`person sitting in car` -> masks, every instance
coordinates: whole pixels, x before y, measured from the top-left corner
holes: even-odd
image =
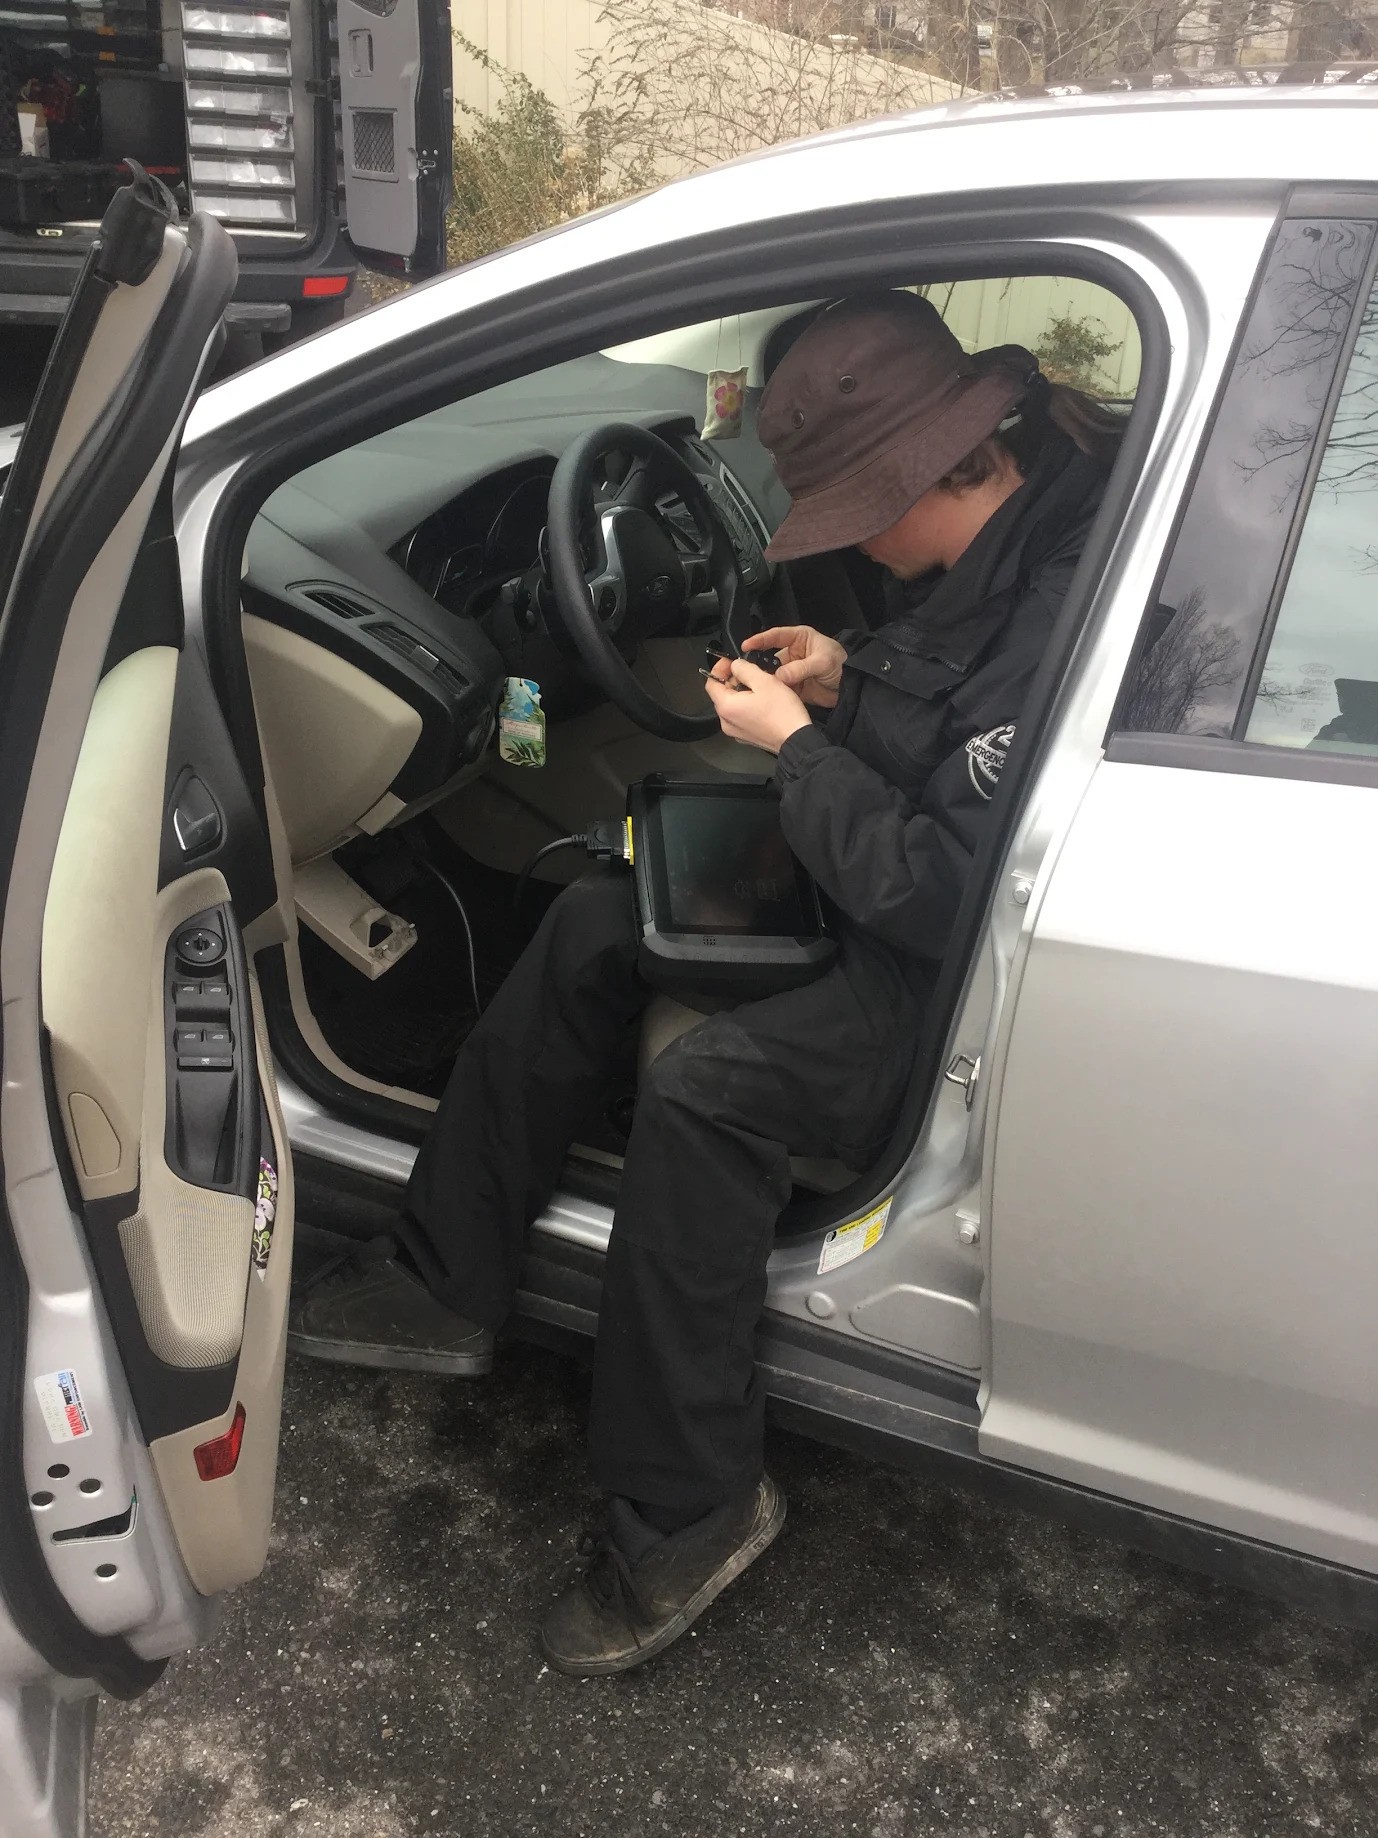
[[[835,1157],[858,1171],[873,1164],[894,1132],[935,977],[1029,688],[1095,515],[1118,425],[1110,413],[1044,378],[1030,353],[1013,345],[969,357],[927,301],[900,291],[845,300],[822,311],[788,350],[760,399],[759,432],[793,501],[767,552],[782,561],[856,545],[887,571],[887,622],[837,640],[802,624],[762,630],[745,647],[783,657],[774,675],[743,658],[720,662],[707,686],[725,734],[775,755],[785,836],[826,895],[840,948],[834,966],[808,986],[712,1014],[678,1038],[649,1067],[635,1108],[603,1280],[589,1432],[593,1469],[611,1504],[585,1576],[552,1605],[541,1635],[549,1664],[574,1675],[621,1671],[664,1649],[778,1534],[786,1502],[763,1468],[764,1387],[753,1354],[775,1224],[791,1193],[790,1155]],[[291,1344],[323,1358],[449,1374],[484,1374],[514,1299],[527,1229],[551,1196],[568,1147],[601,1111],[616,1058],[652,993],[637,975],[637,940],[626,874],[594,873],[565,890],[463,1046],[411,1178],[397,1252],[307,1296],[293,1316]]]

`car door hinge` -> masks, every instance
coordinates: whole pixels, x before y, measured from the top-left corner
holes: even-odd
[[[977,1084],[980,1078],[981,1058],[959,1053],[950,1062],[944,1074],[945,1080],[960,1087],[963,1092],[965,1108],[970,1111],[973,1106]]]

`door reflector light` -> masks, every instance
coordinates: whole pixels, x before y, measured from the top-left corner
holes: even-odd
[[[302,286],[302,295],[306,298],[336,297],[347,293],[350,278],[346,275],[316,275],[305,277]]]
[[[226,1477],[235,1470],[240,1454],[246,1421],[245,1407],[239,1402],[230,1428],[219,1436],[197,1446],[194,1451],[195,1461],[201,1480],[213,1480]]]

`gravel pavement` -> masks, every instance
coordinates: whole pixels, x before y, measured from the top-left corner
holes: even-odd
[[[264,1578],[232,1599],[219,1643],[180,1663],[139,1703],[102,1707],[92,1838],[403,1838],[507,1838],[521,1833],[653,1838],[842,1838],[1025,1838],[1267,1838],[1306,1834],[1378,1838],[1378,1636],[1339,1631],[1113,1546],[776,1432],[768,1461],[790,1498],[790,1518],[775,1548],[661,1661],[617,1680],[570,1682],[543,1667],[534,1632],[596,1508],[581,1449],[588,1376],[572,1361],[516,1346],[487,1383],[389,1376],[289,1361],[277,1522]]]

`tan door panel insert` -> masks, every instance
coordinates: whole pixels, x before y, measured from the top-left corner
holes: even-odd
[[[81,1191],[87,1200],[133,1192],[139,1181],[139,1140],[150,1020],[149,955],[153,937],[167,747],[178,655],[171,647],[151,647],[127,657],[110,671],[96,690],[63,821],[45,908],[42,956],[42,1003],[52,1045],[53,1071]]]

